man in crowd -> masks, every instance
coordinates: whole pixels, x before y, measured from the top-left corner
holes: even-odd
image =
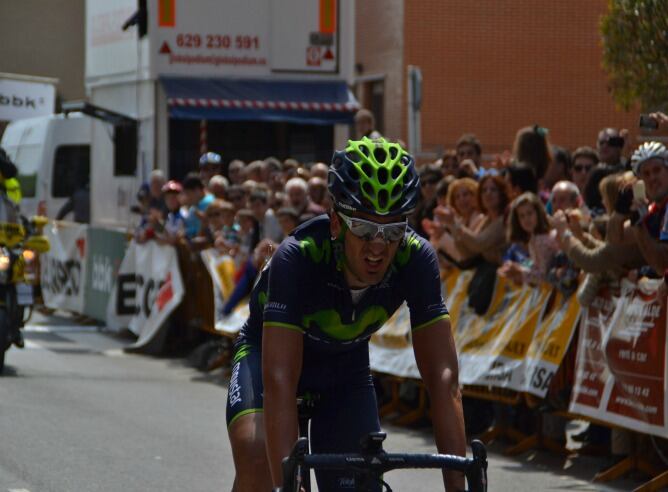
[[[560,210],[565,211],[579,208],[580,204],[580,194],[576,185],[570,181],[559,181],[552,187],[550,198],[551,208],[551,212],[554,213]]]
[[[185,220],[185,234],[186,238],[191,239],[199,234],[201,227],[201,221],[200,214],[204,213],[209,205],[214,199],[213,195],[205,193],[205,187],[200,177],[195,173],[188,174],[183,182],[183,189],[185,200],[185,205],[189,207],[188,214]]]
[[[461,163],[465,160],[468,159],[472,160],[478,169],[481,163],[482,149],[480,142],[474,134],[469,133],[461,136],[457,142],[456,147],[456,153],[458,162]]]
[[[260,239],[269,239],[279,244],[283,236],[280,225],[273,211],[269,206],[268,200],[269,200],[268,194],[265,190],[257,189],[250,194],[249,201],[249,207],[258,223],[260,230]]]
[[[604,177],[614,173],[622,172],[625,168],[625,163],[622,157],[622,153],[625,143],[625,136],[627,132],[624,130],[620,131],[613,128],[605,128],[599,132],[597,143],[598,155],[600,161],[596,167],[592,170],[585,188],[584,196],[588,207],[591,209],[594,216],[599,215],[604,212],[601,196],[599,189],[599,184]]]
[[[235,159],[230,162],[228,169],[228,178],[231,185],[242,184],[245,180],[245,163],[239,159]]]
[[[634,153],[631,160],[633,171],[644,183],[647,199],[642,198],[640,193],[635,193],[634,204],[635,211],[631,214],[630,223],[637,243],[645,259],[657,274],[662,274],[668,267],[668,151],[664,145],[657,142],[645,142]]]
[[[208,183],[208,189],[210,193],[214,195],[215,198],[220,199],[225,199],[227,195],[227,189],[229,185],[228,180],[223,176],[219,174],[212,176]]]
[[[286,184],[285,188],[288,198],[289,206],[290,206],[297,210],[300,215],[308,214],[319,215],[326,211],[320,206],[311,201],[308,195],[308,185],[303,179],[296,177],[290,179]]]
[[[583,146],[576,149],[572,156],[572,180],[578,188],[581,194],[584,194],[586,185],[588,181],[592,171],[599,161],[598,153],[592,148],[587,146]]]
[[[222,168],[222,160],[220,154],[213,152],[207,152],[200,157],[199,162],[199,171],[200,177],[205,186],[207,186],[211,178],[216,175],[221,174]]]
[[[161,170],[155,170],[151,171],[149,182],[149,207],[157,209],[164,213],[167,213],[167,209],[162,194],[162,188],[166,182],[164,174]]]
[[[356,133],[358,138],[367,137],[373,139],[381,138],[381,134],[375,129],[375,118],[372,112],[366,109],[360,109],[356,114],[354,118]]]

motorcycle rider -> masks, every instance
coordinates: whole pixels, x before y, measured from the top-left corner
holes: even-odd
[[[16,177],[18,173],[17,167],[11,160],[4,149],[0,146],[0,223],[9,223],[18,224],[21,222],[18,204],[21,198],[20,186]],[[23,336],[18,326],[11,335],[13,343],[20,348],[24,348],[24,341]]]

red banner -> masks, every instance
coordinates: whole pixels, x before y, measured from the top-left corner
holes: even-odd
[[[576,366],[576,377],[570,407],[571,412],[580,414],[638,431],[668,438],[668,394],[666,383],[668,376],[666,368],[667,350],[666,335],[667,329],[666,300],[657,297],[658,281],[646,281],[639,284],[623,281],[621,287],[613,291],[609,289],[602,290],[582,316]]]

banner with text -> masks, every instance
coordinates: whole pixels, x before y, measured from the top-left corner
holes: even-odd
[[[569,411],[636,431],[668,438],[668,392],[666,386],[668,375],[666,364],[667,352],[666,334],[667,328],[666,299],[660,299],[657,292],[661,281],[644,281],[637,284],[624,280],[618,290],[602,289],[589,308],[583,310],[576,363],[576,374]]]
[[[51,246],[48,253],[40,255],[41,275],[41,287],[45,305],[53,309],[61,309],[80,313],[84,312],[84,285],[86,277],[87,252],[87,225],[64,222],[52,222],[44,229]]]
[[[529,285],[517,287],[503,279],[498,279],[488,312],[483,316],[477,315],[468,305],[468,287],[473,273],[453,271],[443,277],[443,290],[451,315],[452,328],[459,357],[460,380],[463,384],[491,386],[531,393],[543,398],[567,350],[577,325],[580,308],[575,298],[564,299],[560,294],[556,294],[551,310],[545,314],[553,290],[548,286],[534,287]],[[403,377],[420,378],[412,349],[409,328],[409,310],[404,304],[372,338],[370,359],[373,370]]]
[[[184,294],[184,290],[176,250],[170,246],[159,245],[154,240],[140,245],[132,240],[122,262],[107,308],[107,323],[110,328],[116,330],[128,328],[139,337],[133,348],[141,348],[149,344],[159,334],[164,323],[170,314],[180,303]]]

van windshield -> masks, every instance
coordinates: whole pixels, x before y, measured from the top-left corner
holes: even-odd
[[[10,158],[18,168],[18,179],[20,183],[23,197],[32,198],[36,196],[37,174],[40,166],[41,158],[41,154],[43,147],[38,144],[32,145],[8,146],[5,149]]]

